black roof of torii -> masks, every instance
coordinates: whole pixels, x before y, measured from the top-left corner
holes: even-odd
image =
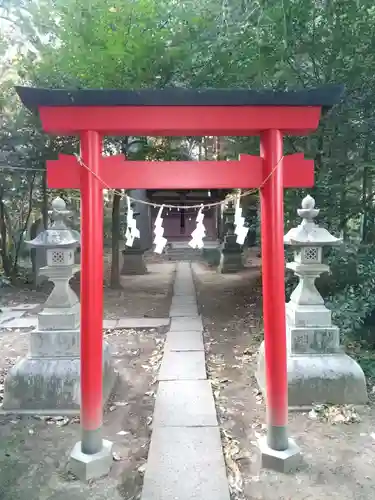
[[[100,106],[245,106],[317,106],[328,109],[339,102],[344,91],[344,86],[333,84],[311,89],[281,91],[265,90],[231,89],[192,89],[178,88],[127,90],[93,89],[79,89],[75,90],[61,89],[48,89],[17,86],[16,90],[23,104],[30,110],[35,112],[40,107],[60,107],[75,106],[79,107]]]

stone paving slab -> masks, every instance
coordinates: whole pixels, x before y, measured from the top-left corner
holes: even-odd
[[[36,316],[30,316],[28,317],[15,317],[17,318],[10,320],[12,321],[5,321],[0,323],[0,328],[8,328],[12,329],[25,328],[36,328],[38,323],[38,320]]]
[[[42,304],[37,304],[33,303],[35,304],[20,304],[13,306],[12,305],[12,310],[17,311],[29,311],[34,309],[40,306]]]
[[[190,304],[184,305],[172,306],[170,310],[170,314],[169,314],[171,318],[176,317],[191,317],[198,316],[198,309],[196,304]]]
[[[201,317],[176,317],[171,319],[171,324],[170,331],[196,331],[203,332],[203,325]]]
[[[4,325],[8,326],[11,322],[22,317],[24,315],[24,311],[4,310],[3,309],[4,312],[0,314],[0,326]]]
[[[178,297],[183,296],[183,297],[188,296],[195,296],[195,290],[191,288],[182,288],[182,287],[173,291],[174,296]]]
[[[156,328],[166,326],[170,324],[169,318],[132,318],[120,318],[118,321],[117,328]]]
[[[218,425],[216,411],[210,382],[207,380],[191,380],[187,381],[163,381],[159,383],[154,413],[153,424],[154,428],[159,426],[182,427],[191,427],[214,426]]]
[[[118,323],[118,319],[104,319],[103,322],[103,329],[113,329],[117,327]]]
[[[172,300],[171,306],[173,307],[173,306],[189,304],[196,304],[197,301],[196,298],[195,294],[191,295],[182,295],[173,297]]]
[[[165,342],[164,352],[169,351],[204,351],[203,337],[201,332],[195,331],[169,331],[167,335],[166,344]]]
[[[186,290],[190,289],[195,291],[195,287],[193,282],[190,280],[180,279],[182,278],[177,278],[176,282],[173,289],[175,290],[182,289]]]
[[[220,432],[218,427],[160,427],[153,430],[149,454],[145,474],[141,500],[230,500],[228,485],[220,438]]]
[[[205,364],[204,351],[184,351],[180,352],[172,351],[165,351],[158,376],[158,381],[169,380],[201,380],[207,378]]]
[[[156,328],[168,326],[170,322],[169,318],[122,318],[118,320],[106,319],[103,320],[103,329],[124,328],[124,329],[149,328]],[[37,317],[35,316],[22,317],[25,311],[12,311],[12,313],[5,313],[0,315],[0,328],[8,328],[12,329],[37,327]]]

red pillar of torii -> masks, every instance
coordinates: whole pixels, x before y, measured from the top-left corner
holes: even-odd
[[[283,156],[283,135],[305,135],[317,129],[322,111],[338,102],[343,91],[343,87],[334,85],[318,89],[287,92],[236,90],[197,90],[175,89],[131,91],[96,90],[53,90],[18,87],[17,91],[24,104],[31,110],[38,111],[44,130],[49,134],[80,137],[82,163],[74,156],[60,155],[58,160],[49,161],[47,167],[49,188],[81,189],[81,228],[82,233],[81,284],[81,404],[82,452],[92,456],[102,450],[102,387],[103,247],[103,188],[144,189],[203,189],[260,188],[263,297],[267,397],[268,445],[272,450],[288,450],[287,420],[288,416],[287,357],[285,313],[283,222],[283,188],[312,187],[314,182],[313,161],[304,159],[301,153]],[[260,136],[261,156],[242,155],[238,161],[149,162],[145,161],[126,161],[123,156],[102,156],[102,139],[104,135],[139,136]]]

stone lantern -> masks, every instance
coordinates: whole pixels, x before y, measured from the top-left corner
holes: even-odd
[[[331,311],[325,305],[324,300],[315,286],[315,281],[323,272],[329,272],[329,266],[323,263],[322,247],[339,245],[343,242],[332,235],[325,229],[318,226],[314,221],[320,211],[315,208],[315,201],[310,195],[302,200],[302,208],[297,210],[298,214],[302,219],[302,223],[296,228],[291,229],[284,237],[284,243],[294,249],[294,261],[287,264],[287,268],[293,271],[300,281],[290,297],[290,301],[286,305],[286,326],[288,357],[288,388],[289,406],[294,407],[311,407],[312,403],[361,404],[367,401],[366,381],[362,370],[353,359],[345,354],[340,344],[339,328],[332,324]],[[264,387],[263,361],[261,352],[258,370],[258,382]]]
[[[17,363],[9,372],[5,380],[3,408],[10,411],[26,413],[63,414],[79,413],[80,403],[80,305],[78,296],[71,288],[69,282],[80,267],[75,264],[75,250],[79,244],[80,236],[78,232],[67,227],[65,221],[71,212],[67,210],[65,202],[59,197],[53,201],[50,214],[53,222],[49,228],[27,243],[32,248],[43,248],[46,252],[47,265],[39,270],[55,285],[38,316],[38,327],[30,333],[30,345],[28,355]],[[110,355],[105,344],[104,353],[104,395],[108,396],[114,381],[114,372],[110,365]]]
[[[237,242],[237,237],[235,233],[235,226],[234,222],[235,218],[235,210],[231,201],[224,210],[223,214],[225,227],[226,233],[225,231],[224,241],[222,245],[219,271],[224,274],[229,273],[235,273],[243,269],[244,267],[242,248]]]
[[[72,214],[66,207],[65,201],[58,197],[52,203],[52,210],[50,214],[53,221],[51,227],[39,234],[34,240],[24,242],[32,248],[43,248],[46,252],[47,265],[40,270],[53,282],[54,287],[44,306],[43,310],[38,316],[38,327],[42,330],[68,329],[73,330],[79,327],[80,321],[80,306],[78,297],[69,285],[70,280],[80,269],[75,263],[75,252],[80,242],[80,235],[77,231],[69,229],[64,221]]]
[[[120,275],[140,275],[147,274],[147,268],[144,259],[144,250],[142,246],[140,238],[135,238],[131,247],[126,246],[122,251],[123,259],[123,263]],[[141,213],[134,211],[132,217],[137,218]],[[125,215],[126,218],[126,212]],[[126,232],[126,226],[125,229]]]

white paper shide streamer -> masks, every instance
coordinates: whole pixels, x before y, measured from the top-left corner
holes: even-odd
[[[192,238],[190,242],[189,241],[189,246],[194,249],[202,249],[204,246],[203,238],[206,236],[206,232],[205,227],[203,223],[204,217],[203,210],[204,206],[202,205],[197,215],[196,220],[196,227],[194,231],[192,232],[191,236]]]
[[[127,227],[125,237],[125,242],[126,246],[131,247],[133,246],[134,240],[135,238],[139,238],[140,236],[140,232],[136,225],[136,219],[135,219],[133,210],[131,206],[131,202],[129,197],[127,197]]]
[[[154,246],[155,244],[154,252],[161,255],[167,243],[167,239],[163,236],[164,232],[163,223],[162,213],[164,208],[164,204],[160,208],[154,224]]]
[[[237,237],[236,242],[241,245],[245,244],[244,243],[249,230],[249,228],[245,226],[245,219],[242,215],[242,209],[240,206],[240,199],[239,195],[236,199],[235,212],[234,221],[235,227],[235,231],[234,231]]]

